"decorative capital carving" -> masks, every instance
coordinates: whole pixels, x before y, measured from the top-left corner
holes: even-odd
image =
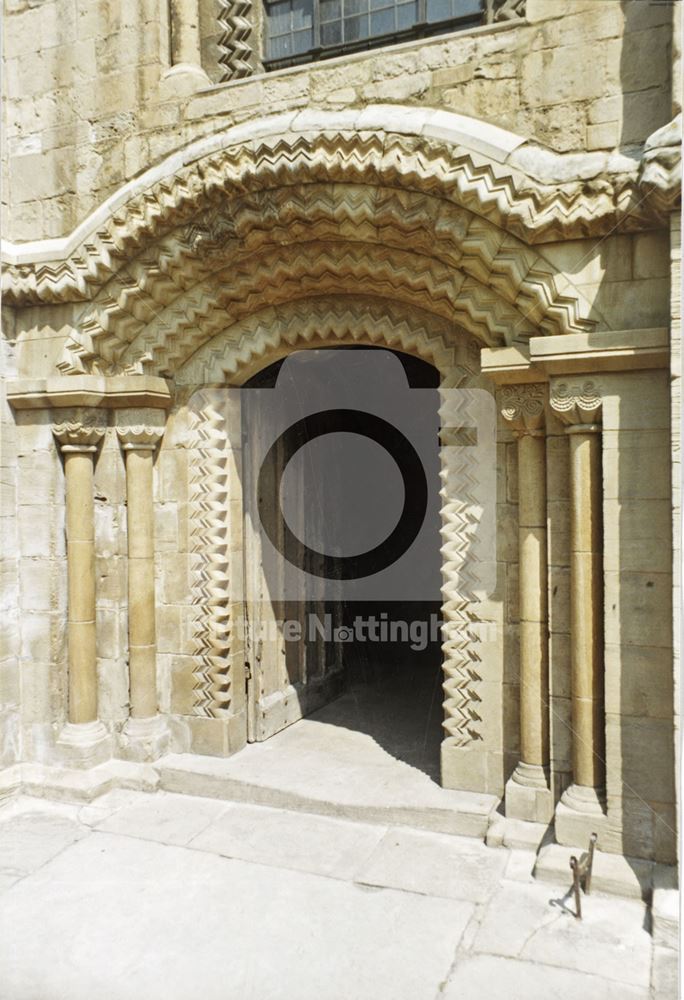
[[[587,431],[600,429],[602,400],[600,387],[590,379],[581,383],[554,380],[551,384],[550,404],[552,409],[564,424],[568,424],[570,429],[576,428]]]
[[[119,410],[116,415],[116,426],[117,434],[123,450],[154,450],[161,439],[165,428],[165,413],[159,409],[145,408]]]
[[[545,385],[538,383],[505,385],[501,391],[500,398],[502,415],[507,422],[511,423],[513,430],[519,435],[527,434],[538,435],[543,434],[545,410]]]
[[[90,452],[95,452],[104,435],[107,423],[106,415],[101,409],[80,407],[66,410],[60,412],[60,420],[54,423],[52,428],[53,433],[63,452],[85,451]]]
[[[526,0],[489,0],[487,7],[487,21],[495,23],[523,18],[525,14]]]

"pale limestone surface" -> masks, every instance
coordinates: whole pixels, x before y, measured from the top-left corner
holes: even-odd
[[[472,840],[185,796],[114,791],[83,807],[17,798],[0,812],[0,839],[14,866],[12,874],[0,872],[0,966],[3,970],[3,999],[22,1000],[29,996],[99,997],[110,1000],[140,995],[149,998],[271,997],[353,1000],[453,997],[573,1000],[579,994],[598,1000],[673,1000],[673,949],[652,946],[643,904],[593,895],[584,898],[584,920],[574,919],[566,884],[546,885],[520,881],[520,852],[492,851]],[[445,882],[437,877],[440,867],[449,872]],[[651,963],[657,993],[650,990]]]
[[[3,374],[23,381],[1,389],[1,542],[0,763],[33,762],[33,786],[91,788],[100,779],[70,770],[105,758],[152,763],[169,750],[160,779],[166,787],[330,812],[337,803],[367,822],[394,808],[396,820],[535,848],[547,831],[539,824],[486,830],[509,777],[509,815],[555,822],[557,838],[582,848],[596,825],[606,851],[673,865],[676,859],[679,542],[679,229],[678,220],[679,4],[583,0],[537,0],[503,5],[511,20],[269,74],[261,73],[259,4],[129,0],[103,8],[86,0],[5,2],[5,234],[11,238],[3,280]],[[469,565],[469,518],[453,485],[466,470],[444,463],[443,548],[445,635],[442,790],[406,767],[402,776],[360,735],[330,756],[307,724],[277,743],[242,750],[264,701],[253,694],[266,671],[248,685],[245,649],[234,627],[245,618],[228,585],[250,553],[237,470],[241,445],[226,447],[222,416],[204,390],[210,382],[238,384],[294,350],[355,343],[407,351],[434,364],[445,387],[542,386],[545,436],[535,439],[535,476],[503,419],[497,424],[497,590],[481,602],[463,598],[456,571]],[[591,504],[578,499],[564,427],[548,403],[550,379],[594,384],[602,425],[596,434]],[[79,400],[104,432],[88,463],[59,453],[52,435]],[[278,659],[263,736],[312,708]],[[600,560],[577,559],[577,511],[603,518]],[[145,429],[130,407],[150,404],[161,415],[142,466],[121,451]],[[587,817],[560,798],[571,784],[593,789],[602,811]],[[577,725],[585,680],[594,684],[592,724]],[[581,577],[590,561],[593,596]]]

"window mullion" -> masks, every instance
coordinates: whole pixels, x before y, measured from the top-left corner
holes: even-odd
[[[312,0],[313,35],[313,47],[316,49],[320,48],[321,43],[320,40],[320,0]]]

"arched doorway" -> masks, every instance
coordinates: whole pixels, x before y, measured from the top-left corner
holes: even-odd
[[[245,515],[246,646],[249,741],[262,741],[307,716],[325,725],[367,734],[389,755],[438,779],[443,710],[440,617],[441,602],[439,490],[439,371],[418,356],[377,347],[348,345],[298,352],[265,366],[245,383],[241,409]],[[399,467],[413,446],[388,417],[390,455],[375,432],[391,378],[399,378],[410,394],[401,406],[411,408],[413,433],[428,489],[418,537],[411,519],[412,491],[402,479]],[[296,444],[265,447],[273,438],[271,398],[287,397],[288,420],[298,427]],[[413,551],[403,570],[383,579],[383,538],[394,537],[395,552]],[[354,411],[355,417],[345,431],[329,425],[318,435],[311,418]],[[373,551],[370,560],[344,568],[354,557],[322,554]],[[291,544],[286,550],[283,536],[291,529]],[[362,382],[373,399],[363,402]],[[255,510],[249,499],[253,487],[257,492]],[[267,452],[267,457],[259,470],[253,467]],[[272,518],[272,526],[264,533],[264,520]]]

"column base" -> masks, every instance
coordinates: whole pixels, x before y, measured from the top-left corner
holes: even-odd
[[[139,762],[147,762],[156,760],[168,752],[170,737],[169,731],[164,718],[158,714],[147,718],[129,718],[124,727],[119,740],[119,752],[122,759]]]
[[[513,774],[506,784],[505,793],[505,813],[507,817],[531,822],[548,824],[552,820],[554,813],[554,806],[552,793],[548,785],[547,776],[542,766],[519,762]]]
[[[167,69],[160,80],[160,88],[164,96],[187,96],[198,91],[212,86],[212,82],[204,71],[198,66],[192,64],[180,63]]]
[[[98,720],[86,723],[67,723],[62,730],[57,740],[56,745],[62,756],[65,765],[69,767],[84,768],[90,768],[111,759],[113,746],[111,736],[103,724]]]
[[[597,848],[601,848],[601,838],[607,827],[607,818],[605,808],[605,794],[602,789],[572,784],[566,790],[556,808],[555,817],[555,833],[557,844],[587,848],[592,833],[596,833],[598,837]]]

